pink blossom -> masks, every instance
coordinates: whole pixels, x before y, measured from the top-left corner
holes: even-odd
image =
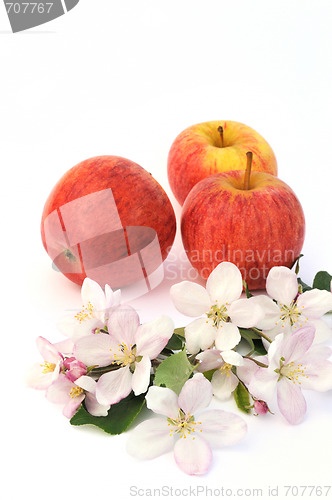
[[[211,410],[200,412],[210,404],[212,397],[212,387],[209,381],[203,375],[199,373],[185,383],[179,395],[167,388],[154,386],[150,388],[146,398],[148,408],[162,416],[147,420],[138,425],[129,438],[127,445],[127,450],[129,454],[138,459],[152,459],[174,449],[174,457],[177,464],[182,471],[190,475],[200,475],[206,473],[212,463],[212,447],[222,447],[236,444],[245,436],[247,429],[246,424],[242,418],[231,413],[220,410]]]
[[[46,397],[50,402],[63,405],[63,413],[68,419],[72,418],[84,400],[88,412],[95,416],[106,416],[110,407],[109,405],[103,405],[99,404],[95,397],[96,387],[96,382],[90,377],[86,376],[82,376],[73,382],[67,378],[65,374],[60,374],[57,380],[53,382],[46,392]]]
[[[146,392],[150,382],[151,360],[155,359],[165,347],[174,330],[173,320],[166,316],[162,316],[144,324],[140,324],[137,312],[129,305],[116,308],[107,322],[109,334],[90,335],[78,340],[74,350],[74,355],[87,366],[95,365],[105,367],[112,364],[119,368],[101,375],[97,384],[97,399],[102,405],[115,404],[127,396],[133,389],[135,396]]]
[[[43,361],[42,363],[36,363],[28,372],[26,376],[26,384],[30,387],[36,389],[43,390],[47,389],[54,380],[58,377],[63,365],[63,357],[56,347],[43,337],[38,337],[36,340],[37,347],[42,357]]]
[[[327,359],[332,352],[327,346],[313,345],[315,334],[315,327],[307,326],[299,329],[291,335],[283,334],[278,335],[275,340],[270,346],[268,353],[269,368],[259,368],[253,377],[249,386],[250,392],[255,398],[270,402],[276,390],[279,409],[290,424],[299,424],[303,419],[306,412],[306,402],[301,389],[309,389],[319,391],[326,391],[332,389],[332,363]]]

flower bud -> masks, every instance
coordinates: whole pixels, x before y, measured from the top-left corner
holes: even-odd
[[[268,406],[266,402],[261,400],[255,400],[254,403],[254,408],[256,412],[256,415],[264,415],[268,412],[270,411]]]
[[[66,371],[65,374],[68,379],[73,382],[79,378],[81,376],[86,375],[87,371],[87,370],[86,366],[75,358],[73,357],[65,359],[63,365]]]

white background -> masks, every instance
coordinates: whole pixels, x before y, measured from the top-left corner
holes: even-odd
[[[5,465],[1,497],[7,500],[31,497],[36,500],[62,498],[129,498],[130,485],[142,488],[205,486],[212,488],[263,488],[267,499],[269,488],[279,485],[279,498],[286,498],[283,485],[331,485],[332,394],[307,394],[309,412],[303,424],[293,428],[277,415],[264,418],[245,417],[249,426],[248,437],[237,446],[215,452],[215,460],[210,472],[202,478],[189,478],[176,468],[171,453],[151,462],[137,462],[125,454],[126,435],[111,437],[96,429],[72,427],[61,413],[61,409],[48,403],[42,393],[24,388],[24,374],[28,366],[39,359],[34,338],[40,334],[53,341],[62,339],[55,327],[56,320],[65,310],[80,306],[80,289],[54,271],[41,243],[39,227],[43,205],[52,187],[65,171],[83,159],[100,154],[114,154],[129,158],[143,166],[161,183],[169,195],[178,215],[180,211],[168,187],[166,172],[167,153],[173,140],[187,126],[203,121],[222,119],[241,121],[259,131],[272,146],[278,159],[279,177],[292,187],[303,205],[307,226],[301,271],[303,280],[309,282],[320,268],[332,271],[331,199],[332,165],[331,135],[332,41],[332,5],[330,0],[205,0],[128,0],[124,2],[108,0],[81,0],[78,6],[66,15],[48,24],[23,33],[11,34],[4,6],[0,4],[0,97],[1,221],[2,231],[0,280],[2,292],[1,373],[2,377],[1,452]],[[186,319],[176,312],[167,294],[172,281],[166,280],[159,288],[135,302],[143,320],[152,319],[156,314],[169,313],[180,327]],[[173,253],[185,275],[188,269],[181,256],[181,243],[178,235]],[[233,402],[218,407],[235,410]]]

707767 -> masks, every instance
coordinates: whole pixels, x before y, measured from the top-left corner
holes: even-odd
[[[54,2],[44,3],[32,2],[16,3],[12,3],[6,3],[7,12],[9,13],[12,11],[17,14],[32,14],[36,12],[40,14],[46,13],[48,14],[51,10]]]

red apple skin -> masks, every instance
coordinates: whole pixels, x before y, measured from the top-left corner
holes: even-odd
[[[81,286],[87,274],[86,267],[94,268],[93,278],[103,287],[108,282],[112,288],[118,288],[133,283],[140,278],[132,269],[122,268],[112,273],[111,282],[101,271],[96,277],[96,268],[110,262],[117,262],[146,248],[154,237],[159,253],[159,257],[155,255],[155,251],[144,254],[148,261],[148,271],[142,267],[144,274],[153,272],[167,256],[173,243],[176,231],[176,220],[173,208],[164,190],[152,176],[139,165],[127,159],[116,156],[99,156],[83,161],[66,172],[54,187],[47,199],[42,213],[41,234],[43,245],[58,268],[68,279]],[[72,244],[68,239],[71,230],[75,234],[91,235],[85,240],[76,235],[77,244]],[[116,208],[111,210],[109,206],[109,193],[113,195]],[[83,260],[83,245],[85,247]],[[89,204],[84,203],[88,198]]]
[[[250,190],[244,190],[244,171],[233,171],[225,173],[217,174],[201,181],[192,189],[185,202],[182,210],[181,227],[182,241],[189,260],[200,276],[206,279],[214,268],[222,261],[229,261],[238,266],[250,290],[264,289],[268,271],[275,266],[286,266],[291,268],[300,254],[304,242],[305,228],[304,214],[300,203],[292,189],[274,175],[258,172],[252,172],[250,180]]]
[[[193,186],[203,179],[217,173],[236,170],[246,170],[246,153],[250,150],[253,154],[252,171],[259,171],[277,175],[278,168],[276,158],[272,149],[265,139],[253,129],[241,123],[233,121],[210,121],[191,126],[179,134],[171,146],[168,157],[168,178],[171,189],[178,202],[182,205]],[[220,133],[217,129],[223,126],[223,146],[222,148]]]

